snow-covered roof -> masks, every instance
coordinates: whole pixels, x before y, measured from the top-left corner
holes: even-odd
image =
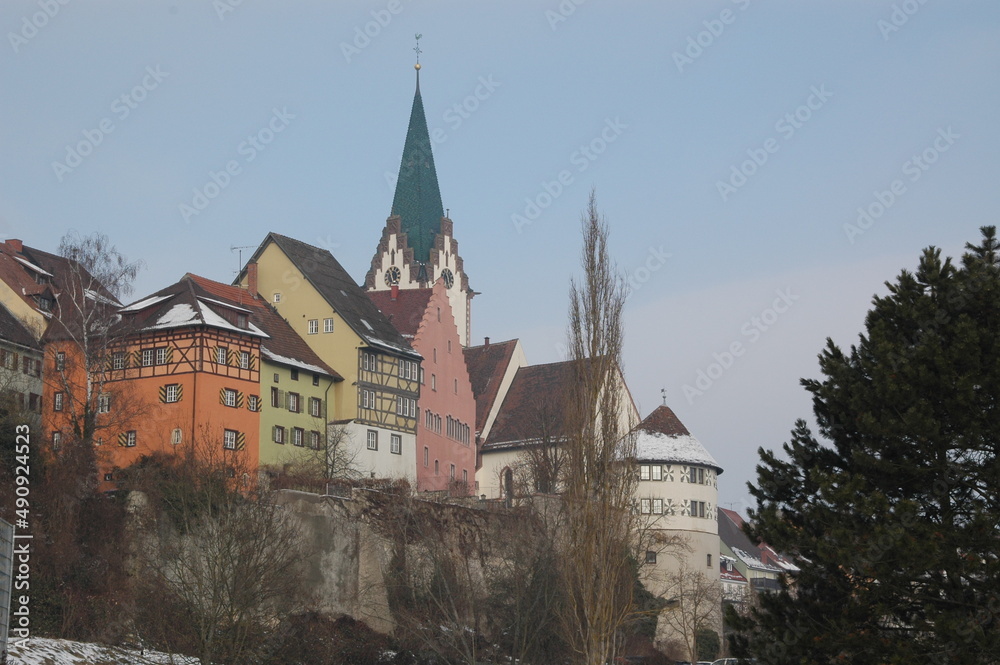
[[[235,304],[209,298],[201,296],[199,296],[198,299],[206,303],[210,303],[225,307],[231,309],[249,314],[251,311]]]
[[[775,572],[782,572],[782,569],[777,567],[766,564],[758,558],[747,552],[739,548],[731,547],[734,554],[745,564],[749,567],[760,570]]]
[[[636,437],[636,458],[640,461],[648,461],[703,465],[713,467],[721,471],[719,464],[696,438],[691,435],[670,436],[662,433],[639,430]]]
[[[44,276],[50,277],[51,278],[55,276],[52,273],[48,272],[42,268],[27,260],[19,256],[14,256],[13,258],[33,271]]]
[[[327,370],[315,365],[310,364],[296,359],[278,354],[271,351],[262,345],[261,350],[262,354],[269,360],[276,363],[282,364],[315,373],[328,374]]]
[[[143,299],[125,307],[118,311],[124,313],[133,312],[137,312],[174,297],[175,294],[165,294],[167,295],[153,296]]]
[[[161,329],[181,327],[189,325],[207,325],[217,328],[234,331],[243,334],[267,338],[266,334],[250,322],[247,329],[240,328],[232,324],[224,318],[216,313],[210,308],[199,303],[198,312],[190,303],[177,303],[145,329]]]
[[[662,405],[652,412],[635,428],[636,460],[643,461],[700,465],[714,467],[720,474],[723,469],[702,444],[684,426],[669,407]]]

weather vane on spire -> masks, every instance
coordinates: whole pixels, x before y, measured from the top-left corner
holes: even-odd
[[[419,41],[422,37],[422,34],[415,34],[416,44],[413,50],[415,51],[416,55],[416,60],[415,69],[418,70],[422,67],[419,62],[419,57],[422,52],[419,46]]]
[[[663,401],[663,405],[666,406],[667,404],[667,392],[665,388],[661,388],[661,394]]]

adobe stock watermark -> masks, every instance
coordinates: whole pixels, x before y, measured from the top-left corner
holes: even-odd
[[[256,132],[248,136],[236,146],[236,153],[243,158],[242,164],[238,159],[231,159],[218,171],[209,171],[208,180],[203,186],[194,188],[191,203],[179,203],[179,212],[185,223],[190,223],[191,218],[198,215],[231,184],[233,179],[243,172],[243,166],[252,162],[274,141],[278,134],[282,133],[296,116],[284,107],[280,110],[275,107],[268,122]]]
[[[243,6],[244,0],[213,0],[212,6],[215,11],[217,16],[221,22],[225,20],[228,14],[233,13],[238,7]]]
[[[688,36],[686,47],[681,51],[674,51],[672,55],[675,65],[680,73],[684,72],[685,67],[692,64],[703,55],[706,49],[710,48],[725,31],[727,27],[735,23],[739,14],[728,8],[721,11],[717,18],[707,19],[702,22],[705,29],[692,36]],[[751,0],[730,0],[740,11],[744,11],[751,5]]]
[[[782,147],[777,137],[770,137],[764,141],[760,147],[747,149],[746,153],[749,158],[731,166],[729,178],[725,180],[717,180],[716,186],[723,202],[727,202],[731,196],[738,192],[769,160]],[[821,109],[834,94],[827,89],[825,84],[810,87],[810,93],[802,104],[792,111],[781,116],[774,125],[774,129],[784,141],[788,141],[813,118],[813,113]]]
[[[926,4],[928,0],[904,0],[903,2],[892,5],[892,11],[887,19],[879,19],[876,23],[876,25],[882,35],[884,41],[888,41],[892,33],[897,32]]]
[[[735,364],[736,360],[745,354],[749,345],[755,344],[765,332],[771,329],[782,315],[786,313],[800,297],[791,293],[790,287],[783,290],[775,290],[776,296],[770,307],[766,308],[758,315],[752,317],[741,326],[739,334],[749,340],[746,344],[740,339],[734,341],[721,352],[714,352],[712,356],[714,361],[702,369],[698,369],[693,384],[686,384],[681,388],[689,406],[698,398],[706,393]]]
[[[843,228],[849,244],[854,244],[857,237],[869,230],[889,209],[895,205],[908,190],[906,182],[915,183],[939,160],[941,155],[949,150],[961,136],[953,131],[952,126],[937,129],[937,135],[930,145],[921,152],[914,154],[900,166],[903,178],[894,179],[885,190],[874,190],[872,202],[857,208],[858,217],[854,223],[844,223]]]
[[[110,117],[105,117],[96,123],[96,128],[83,130],[81,140],[65,146],[66,157],[60,161],[53,161],[51,165],[58,182],[62,182],[64,178],[82,164],[94,151],[116,128],[115,120]],[[159,65],[145,67],[146,74],[139,83],[130,90],[115,98],[110,105],[110,111],[119,122],[128,118],[139,106],[170,74],[161,70]]]
[[[511,214],[511,221],[518,234],[523,233],[523,227],[534,223],[541,215],[575,180],[574,172],[569,169],[563,169],[557,173],[553,180],[542,180],[541,189],[534,197],[525,197],[525,205],[522,214],[517,213]],[[596,137],[584,144],[570,154],[568,160],[578,174],[584,173],[623,133],[629,127],[617,116],[613,119],[605,118],[605,124]]]
[[[405,9],[401,0],[389,0],[384,9],[373,10],[369,11],[372,19],[361,26],[355,26],[353,32],[353,38],[350,42],[342,41],[339,46],[347,64],[351,63],[353,58],[358,55],[371,44],[373,39],[377,38],[392,22],[394,17],[400,14]]]
[[[430,146],[419,146],[421,151],[429,151],[435,146],[443,144],[448,140],[450,133],[456,131],[475,113],[479,110],[483,102],[487,101],[502,86],[501,82],[496,81],[493,74],[485,76],[479,76],[475,86],[467,96],[446,109],[442,115],[442,122],[446,123],[449,131],[439,127],[429,130]],[[397,173],[385,171],[384,176],[390,190],[394,190],[398,177]]]
[[[557,27],[575,13],[578,7],[586,2],[586,0],[561,0],[554,10],[550,9],[546,11],[544,15],[552,31],[556,31]]]
[[[37,0],[36,4],[42,10],[22,17],[20,29],[16,32],[8,32],[8,38],[13,50],[16,55],[22,46],[27,45],[29,41],[38,35],[40,30],[47,26],[52,18],[58,15],[62,7],[68,4],[71,0]]]
[[[673,255],[665,251],[662,245],[648,248],[645,260],[642,264],[627,272],[626,277],[627,290],[626,301],[650,281],[652,275],[662,269]]]

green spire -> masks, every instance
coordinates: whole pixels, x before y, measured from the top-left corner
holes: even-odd
[[[414,250],[414,261],[426,263],[429,259],[434,237],[440,230],[440,223],[444,213],[431,147],[431,143],[419,87],[419,64],[417,64],[417,81],[391,213],[401,217],[401,230],[407,234],[409,247]]]

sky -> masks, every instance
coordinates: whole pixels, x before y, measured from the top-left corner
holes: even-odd
[[[415,34],[420,34],[421,87],[441,190],[473,290],[472,340],[520,338],[530,364],[563,360],[570,278],[580,274],[580,218],[592,188],[610,227],[612,254],[633,288],[626,306],[625,375],[642,417],[665,401],[721,464],[720,505],[746,512],[760,447],[780,449],[797,418],[810,418],[811,402],[798,380],[819,376],[817,358],[828,336],[844,348],[856,342],[872,298],[932,244],[953,257],[997,219],[1000,166],[1000,4],[993,0],[699,0],[647,1],[189,0],[3,0],[0,17],[0,236],[53,252],[65,232],[108,234],[123,254],[144,263],[132,300],[194,272],[226,283],[271,230],[329,249],[359,282],[363,280],[390,209],[414,88]]]

